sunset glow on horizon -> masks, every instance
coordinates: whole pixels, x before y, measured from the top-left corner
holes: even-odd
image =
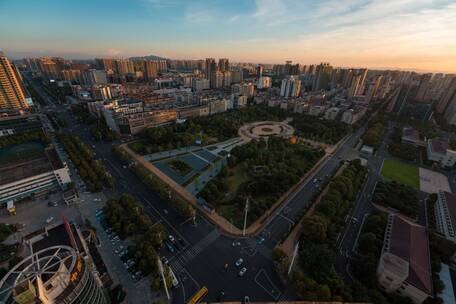
[[[20,58],[28,56],[60,56],[77,59],[100,57],[126,57],[152,54],[169,58],[184,59],[202,59],[206,57],[228,57],[233,62],[281,63],[287,60],[307,64],[330,62],[335,66],[346,66],[376,68],[394,68],[436,72],[456,73],[456,3],[452,0],[271,0],[208,1],[153,0],[109,1],[105,0],[72,2],[51,0],[44,1],[46,5],[38,1],[10,1],[0,0],[0,16],[2,23],[0,30],[0,47],[10,58]]]

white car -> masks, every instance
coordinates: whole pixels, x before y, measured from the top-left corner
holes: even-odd
[[[241,277],[244,276],[247,270],[246,266],[245,268],[244,266],[240,271],[239,273],[239,277],[240,275]]]
[[[241,259],[240,257],[235,263],[236,266],[238,267],[242,265],[243,261],[242,257]]]
[[[52,217],[47,218],[46,221],[47,224],[51,223],[54,219],[54,217],[50,216]]]
[[[174,243],[175,239],[173,235],[169,235],[168,238],[170,241]]]

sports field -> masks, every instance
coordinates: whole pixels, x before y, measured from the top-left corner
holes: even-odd
[[[381,174],[385,179],[398,182],[419,189],[420,185],[419,168],[416,166],[398,161],[389,159],[385,159],[381,170]]]

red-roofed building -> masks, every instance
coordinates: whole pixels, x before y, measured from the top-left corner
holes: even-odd
[[[435,204],[434,209],[435,216],[436,220],[436,224],[438,232],[447,239],[456,242],[456,195],[448,192],[439,191],[438,198]]]
[[[429,245],[427,233],[425,227],[405,219],[397,215],[389,215],[383,246],[382,253],[377,270],[377,278],[380,285],[386,293],[393,293],[410,298],[415,303],[421,303],[433,294],[432,275],[431,270]]]

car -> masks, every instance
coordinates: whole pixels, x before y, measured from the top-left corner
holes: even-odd
[[[49,207],[54,207],[58,206],[58,203],[57,202],[53,202],[49,201],[48,204]]]
[[[243,261],[242,257],[241,259],[240,257],[235,263],[236,266],[239,267],[242,265]]]
[[[244,276],[247,270],[246,266],[245,268],[244,266],[240,271],[239,273],[239,277],[240,275],[241,277]]]
[[[168,265],[169,262],[167,258],[166,257],[162,257],[161,259],[164,264],[167,265]]]
[[[240,246],[241,245],[240,241],[233,241],[232,244],[233,247]]]
[[[172,253],[176,252],[175,251],[175,249],[169,242],[165,242],[165,244],[168,250]]]
[[[243,304],[249,304],[250,302],[250,300],[249,296],[245,296],[244,299]]]
[[[168,238],[170,241],[174,243],[175,241],[175,239],[173,235],[169,235]]]
[[[265,239],[266,238],[260,237],[262,238],[258,239],[257,244],[260,245],[264,243]]]
[[[47,224],[51,223],[54,219],[54,217],[50,216],[52,217],[47,218],[46,221]]]

